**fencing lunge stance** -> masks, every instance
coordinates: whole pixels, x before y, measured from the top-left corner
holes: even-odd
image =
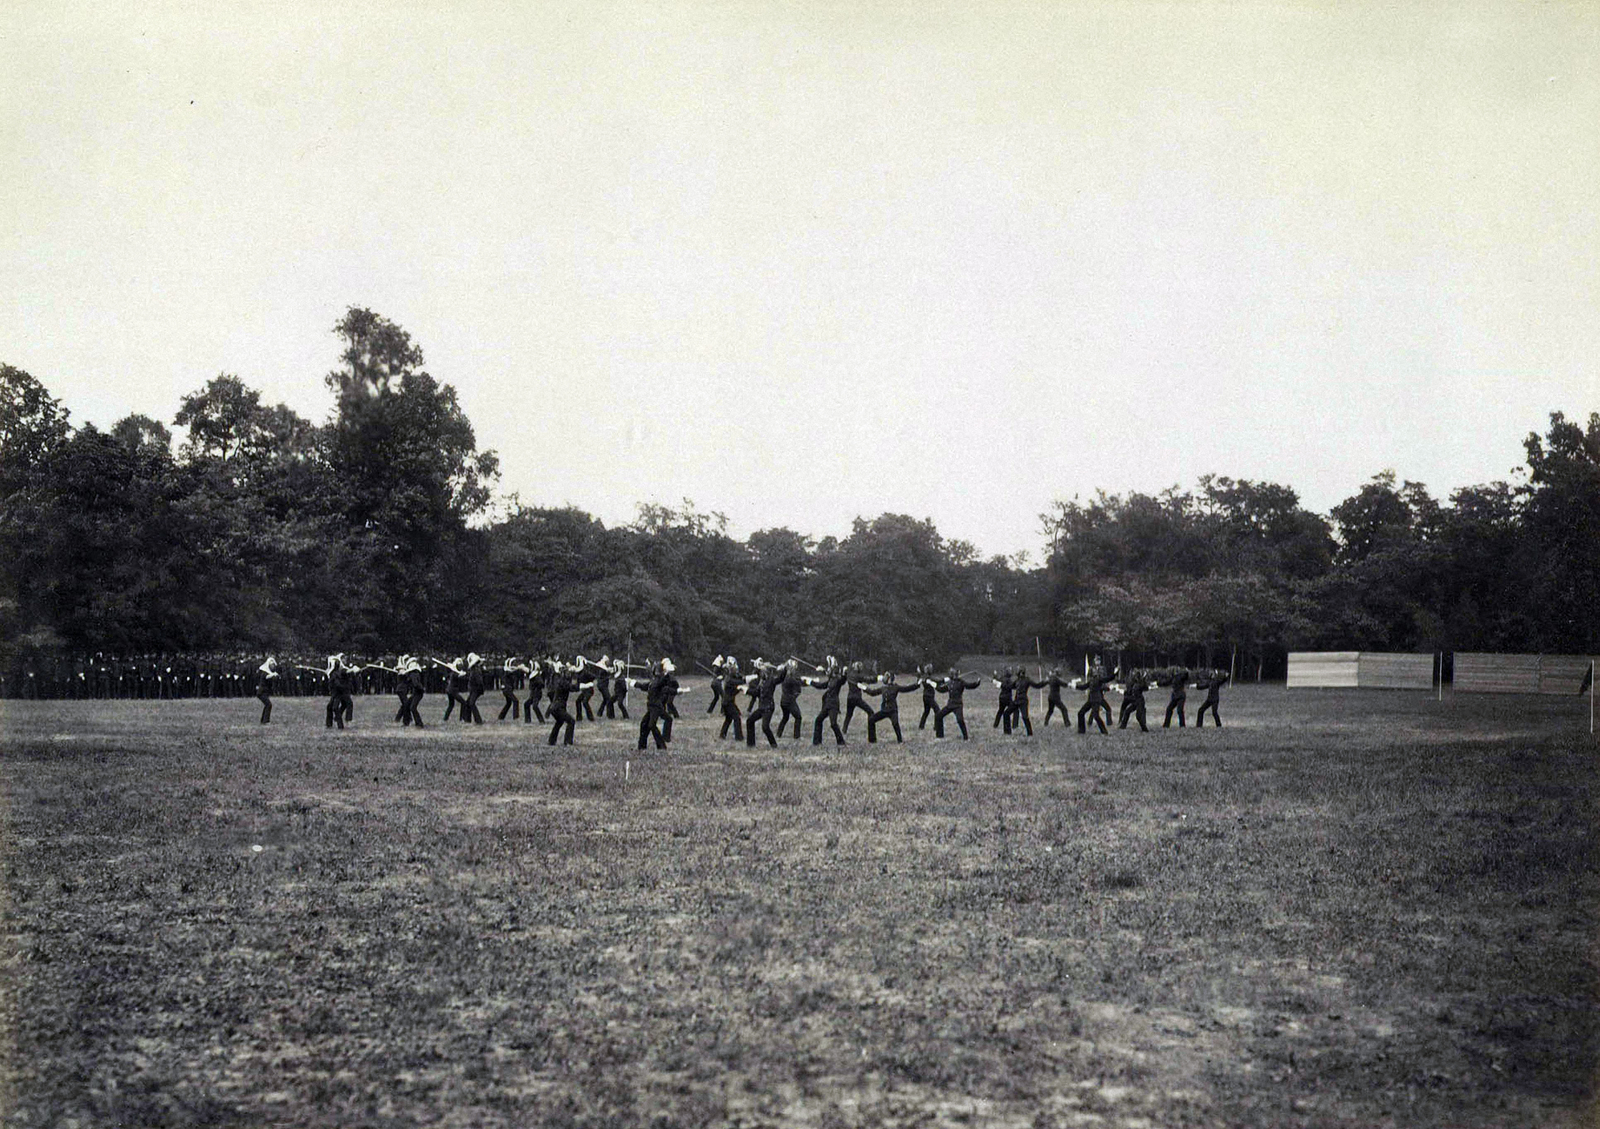
[[[747,746],[753,748],[755,744],[757,722],[761,725],[762,732],[771,747],[777,747],[777,742],[770,723],[775,710],[774,695],[777,689],[785,681],[785,667],[781,665],[766,664],[757,659],[757,682],[753,688],[754,696],[751,713],[745,720]]]
[[[838,745],[845,745],[844,735],[839,724],[839,694],[846,681],[835,660],[831,655],[821,677],[803,679],[804,683],[822,689],[822,699],[814,725],[813,746],[820,745],[822,741],[823,727],[825,721],[830,725]]]
[[[965,690],[977,688],[982,680],[977,675],[969,679],[952,667],[947,678],[938,685],[947,695],[946,705],[940,709],[935,718],[935,738],[944,738],[944,719],[953,714],[964,740],[969,740],[969,733],[965,722],[963,698]]]
[[[1210,710],[1217,728],[1222,726],[1217,711],[1221,688],[1229,680],[1230,674],[1211,670],[1204,678],[1196,683],[1196,688],[1206,690],[1206,696],[1197,714],[1197,727],[1203,727],[1203,721],[1206,711]]]
[[[504,721],[508,713],[515,719],[520,713],[521,704],[515,695],[522,677],[527,673],[528,668],[518,662],[514,656],[508,655],[503,659],[500,688],[505,703],[497,716],[497,721]]]
[[[866,716],[868,728],[867,742],[875,744],[876,736],[875,710],[865,699],[861,684],[865,677],[860,661],[851,664],[847,670],[846,678],[847,704],[842,727],[843,732],[848,733],[851,719],[858,710]]]
[[[903,743],[903,735],[899,721],[898,706],[899,695],[912,689],[912,684],[902,685],[897,683],[894,672],[883,672],[878,684],[865,688],[865,693],[882,698],[882,706],[869,720],[874,727],[879,723],[887,721],[893,728],[897,743]],[[869,741],[875,740],[875,734],[869,728]]]

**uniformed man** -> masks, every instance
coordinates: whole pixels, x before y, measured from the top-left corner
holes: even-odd
[[[837,745],[845,745],[844,735],[839,724],[839,694],[847,681],[833,656],[829,656],[827,663],[818,677],[802,679],[804,683],[822,689],[822,699],[814,725],[813,746],[821,745],[824,721],[831,726]]]
[[[919,681],[922,691],[922,713],[919,722],[919,729],[924,729],[930,716],[937,717],[939,709],[937,697],[938,680],[934,677],[933,664],[926,664],[919,669]]]
[[[595,721],[595,717],[591,703],[594,695],[596,684],[592,673],[593,662],[580,654],[575,659],[574,678],[578,680],[576,684],[577,693],[574,712],[575,720]]]
[[[757,658],[756,681],[753,691],[752,711],[745,721],[747,746],[753,748],[755,743],[756,729],[758,721],[770,746],[775,748],[777,744],[770,722],[775,711],[774,694],[785,681],[786,671],[783,665],[764,663]]]
[[[528,695],[522,706],[523,723],[530,723],[535,716],[542,725],[546,718],[540,708],[540,703],[545,691],[549,665],[547,661],[530,660],[527,675],[527,687]]]
[[[710,682],[711,699],[708,704],[707,715],[714,713],[721,704],[724,686],[725,668],[728,660],[719,654],[709,666],[712,674]]]
[[[899,695],[912,689],[912,684],[902,685],[898,683],[894,672],[883,672],[876,684],[865,688],[865,693],[882,699],[882,707],[868,720],[874,728],[869,728],[869,742],[876,740],[874,729],[878,723],[886,721],[890,723],[896,736],[897,743],[903,743],[903,735],[899,721],[898,706]]]
[[[444,668],[446,680],[447,708],[442,720],[448,722],[458,707],[463,707],[461,711],[462,719],[465,720],[464,699],[467,676],[464,656],[458,656],[447,662],[431,657],[430,662],[436,666]]]
[[[673,723],[679,716],[675,706],[675,698],[680,693],[687,693],[687,690],[683,690],[675,672],[675,666],[669,658],[664,658],[662,662],[665,675],[665,681],[663,691],[663,710],[662,737],[666,743],[671,744],[673,729]]]
[[[968,678],[952,667],[948,675],[939,685],[939,689],[947,695],[946,705],[940,709],[935,718],[935,738],[944,738],[944,718],[953,714],[961,732],[963,740],[969,740],[969,735],[965,721],[963,698],[965,690],[976,688],[981,680],[977,677]]]
[[[553,723],[548,742],[552,746],[556,744],[558,736],[565,732],[563,744],[570,745],[574,743],[575,719],[568,711],[568,700],[576,685],[576,675],[582,669],[581,664],[568,665],[556,663],[548,683],[550,702],[548,714]]]
[[[1179,727],[1186,727],[1186,684],[1190,678],[1190,673],[1187,669],[1180,667],[1171,671],[1164,677],[1157,680],[1158,684],[1169,686],[1171,690],[1163,724],[1163,728],[1170,727],[1174,711],[1177,715]]]
[[[654,665],[650,678],[636,681],[633,686],[645,691],[647,695],[645,712],[641,719],[637,748],[640,752],[646,749],[648,740],[653,739],[657,750],[663,750],[666,744],[661,728],[665,715],[663,698],[666,691],[667,672],[663,665],[666,659]]]
[[[1095,665],[1082,683],[1089,693],[1085,703],[1080,707],[1077,717],[1077,731],[1082,734],[1087,732],[1085,721],[1086,716],[1092,719],[1102,734],[1108,733],[1106,722],[1101,712],[1102,708],[1110,710],[1104,694],[1110,679],[1103,667]]]
[[[1042,727],[1047,727],[1050,719],[1058,709],[1061,713],[1064,725],[1070,728],[1071,718],[1061,698],[1061,692],[1064,687],[1070,685],[1070,681],[1063,676],[1059,668],[1052,668],[1050,675],[1045,684],[1048,688],[1046,717],[1042,723]]]
[[[328,656],[328,663],[325,673],[329,683],[330,696],[327,704],[325,727],[330,728],[336,725],[340,730],[344,730],[347,710],[353,711],[353,704],[350,700],[354,668],[346,663],[343,653]]]
[[[466,695],[462,702],[460,713],[461,722],[483,725],[483,719],[476,703],[486,689],[485,674],[482,657],[475,653],[469,653],[466,659]]]
[[[270,722],[272,707],[271,697],[275,683],[279,676],[275,656],[269,654],[257,669],[256,684],[256,696],[262,703],[263,707],[259,723],[264,725]]]
[[[606,710],[606,716],[615,719],[620,711],[620,719],[630,719],[626,704],[626,700],[629,688],[629,680],[627,674],[627,665],[624,659],[618,658],[613,661],[611,673],[611,698]]]
[[[805,682],[799,672],[798,660],[791,658],[782,665],[783,673],[782,688],[780,700],[781,714],[777,735],[782,736],[790,719],[794,720],[794,737],[797,741],[801,735],[802,717],[798,704]]]
[[[1021,726],[1029,737],[1033,736],[1030,713],[1029,691],[1033,688],[1043,688],[1047,683],[1032,680],[1027,673],[1025,666],[1018,666],[1013,679],[1012,691],[1011,722],[1013,730]]]
[[[521,704],[515,694],[529,668],[512,655],[507,654],[502,662],[500,687],[503,697],[503,706],[497,717],[497,721],[504,721],[508,713],[515,717],[521,713]]]
[[[731,726],[736,742],[744,740],[744,734],[740,707],[737,699],[739,690],[742,685],[742,679],[736,659],[730,656],[724,662],[721,683],[721,697],[723,721],[719,734],[719,739],[726,739]]]
[[[1124,678],[1124,691],[1121,705],[1118,729],[1126,729],[1131,716],[1136,718],[1141,731],[1147,732],[1145,694],[1149,684],[1148,675],[1144,670],[1136,669],[1126,674]]]
[[[875,743],[876,739],[875,709],[865,700],[861,684],[865,678],[862,663],[856,662],[849,665],[846,671],[846,681],[847,703],[842,729],[847,735],[853,715],[858,711],[866,716],[868,728],[868,743]]]
[[[1230,677],[1230,673],[1212,670],[1208,672],[1204,678],[1196,682],[1196,688],[1206,690],[1206,696],[1197,714],[1197,727],[1203,727],[1203,720],[1207,710],[1211,711],[1216,727],[1222,727],[1217,710],[1222,686],[1227,683]]]
[[[1003,726],[1003,733],[1009,735],[1011,731],[1011,720],[1013,676],[1008,666],[999,671],[992,672],[991,680],[998,689],[997,709],[992,728],[999,728]]]

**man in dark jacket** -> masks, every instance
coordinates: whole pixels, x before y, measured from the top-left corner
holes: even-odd
[[[844,735],[839,724],[839,695],[846,682],[843,673],[830,655],[829,663],[819,677],[803,679],[804,683],[822,689],[822,699],[814,726],[813,745],[821,745],[824,721],[831,726],[837,745],[845,745]]]
[[[939,685],[939,689],[947,694],[946,704],[937,714],[935,720],[935,738],[944,738],[944,720],[946,716],[954,715],[964,740],[970,739],[964,716],[963,694],[965,690],[976,688],[980,683],[980,678],[974,677],[969,680],[953,667],[946,678]]]

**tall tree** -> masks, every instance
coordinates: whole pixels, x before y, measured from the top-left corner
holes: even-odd
[[[0,474],[7,488],[12,488],[20,476],[41,466],[44,461],[70,434],[69,413],[44,387],[39,381],[26,372],[9,364],[0,364]]]
[[[477,451],[474,433],[452,386],[440,383],[422,368],[423,354],[403,329],[368,310],[352,307],[334,328],[344,343],[340,356],[343,366],[329,373],[325,381],[337,398],[336,416],[328,428],[327,456],[343,493],[347,520],[365,533],[363,551],[351,567],[360,570],[364,584],[359,616],[381,645],[396,647],[421,637],[445,643],[464,642],[466,590],[454,575],[465,549],[467,522],[486,509],[499,464],[493,451]]]
[[[1542,648],[1588,653],[1600,647],[1600,413],[1591,413],[1585,428],[1556,411],[1544,438],[1532,432],[1525,441],[1530,474],[1526,498],[1525,533],[1539,551],[1530,566],[1531,619],[1538,626]]]

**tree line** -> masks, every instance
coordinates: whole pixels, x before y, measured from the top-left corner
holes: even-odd
[[[108,430],[71,424],[67,411],[32,374],[0,364],[0,660],[27,653],[293,651],[617,652],[630,644],[638,654],[849,654],[903,667],[958,655],[1115,652],[1141,663],[1239,661],[1241,675],[1279,675],[1291,649],[1589,651],[1600,641],[1600,412],[1581,426],[1554,412],[1546,435],[1529,434],[1525,473],[1434,498],[1424,486],[1383,471],[1324,516],[1305,509],[1292,486],[1207,475],[1192,488],[1058,501],[1041,517],[1045,559],[982,557],[970,543],[942,536],[931,520],[890,513],[855,520],[849,536],[817,538],[783,527],[732,538],[725,517],[693,506],[640,505],[636,521],[612,528],[578,508],[511,504],[490,513],[499,471],[495,453],[481,450],[453,387],[427,372],[422,351],[405,330],[370,310],[351,307],[335,326],[339,361],[325,379],[332,401],[326,421],[314,424],[224,372],[180,400],[171,424],[132,414]]]

